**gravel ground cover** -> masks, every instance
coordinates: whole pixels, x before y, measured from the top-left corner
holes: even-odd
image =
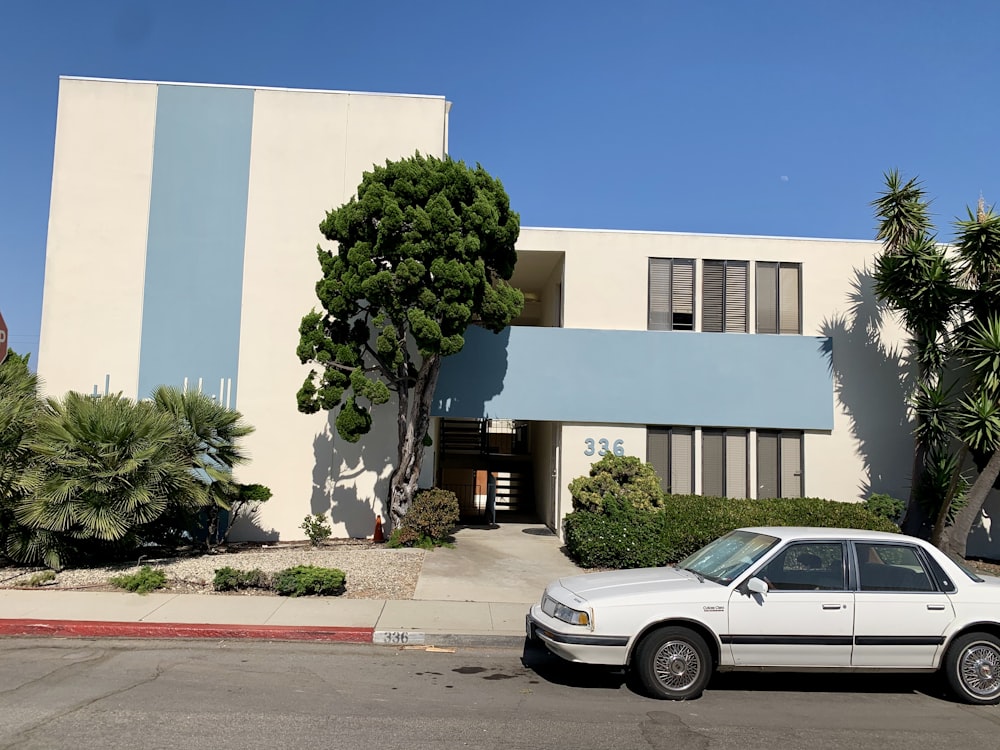
[[[232,545],[224,551],[207,554],[188,554],[166,558],[147,558],[132,564],[103,567],[65,569],[57,573],[54,581],[44,584],[41,588],[63,590],[111,591],[119,590],[108,583],[108,578],[137,571],[143,564],[163,570],[169,580],[165,592],[219,595],[274,595],[269,591],[257,590],[223,594],[213,590],[212,581],[216,569],[227,566],[241,570],[259,569],[270,574],[299,564],[341,569],[346,575],[344,598],[365,599],[412,599],[426,551],[419,549],[391,549],[367,540],[326,540],[321,547],[313,549],[306,542],[269,545]],[[45,568],[19,568],[0,564],[0,588],[26,588],[30,579]]]

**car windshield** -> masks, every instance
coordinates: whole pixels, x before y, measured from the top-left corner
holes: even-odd
[[[747,531],[734,531],[717,539],[678,563],[676,567],[689,571],[699,576],[724,585],[743,573],[779,541],[776,537]]]

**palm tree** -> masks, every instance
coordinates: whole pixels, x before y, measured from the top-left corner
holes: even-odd
[[[17,549],[20,560],[43,559],[50,567],[59,568],[75,555],[108,555],[127,551],[155,538],[167,528],[178,532],[187,517],[209,502],[205,485],[196,479],[175,419],[149,402],[135,402],[118,394],[97,398],[69,392],[62,401],[50,399],[46,411],[39,416],[31,447],[44,464],[45,474],[33,496],[19,503],[14,513],[18,523],[37,534]]]
[[[0,366],[0,556],[9,555],[8,542],[19,532],[14,516],[14,507],[21,500],[31,494],[38,486],[40,475],[36,468],[35,454],[29,449],[38,416],[44,405],[37,396],[38,378],[28,369],[28,357],[9,352],[8,356]]]
[[[168,386],[161,386],[154,392],[153,401],[159,410],[175,419],[181,434],[187,455],[195,468],[197,477],[206,485],[209,497],[206,543],[209,547],[219,540],[219,510],[231,511],[234,500],[239,497],[240,488],[233,478],[234,469],[248,460],[241,443],[242,439],[254,431],[253,427],[245,423],[240,412],[227,408],[202,392],[184,391]]]

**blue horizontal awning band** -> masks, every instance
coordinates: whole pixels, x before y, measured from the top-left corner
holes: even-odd
[[[444,360],[433,403],[433,415],[452,418],[497,418],[568,422],[743,427],[829,431],[833,429],[832,340],[827,337],[685,332],[601,330],[512,326],[497,335],[472,326],[461,352]]]

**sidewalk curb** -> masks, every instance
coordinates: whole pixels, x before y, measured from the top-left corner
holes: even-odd
[[[154,639],[177,638],[206,639],[242,639],[365,643],[373,643],[374,627],[331,627],[203,624],[183,623],[125,622],[60,620],[0,619],[0,636],[26,636],[100,638],[145,638]]]

